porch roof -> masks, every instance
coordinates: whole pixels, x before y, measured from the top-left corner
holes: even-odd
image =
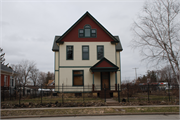
[[[104,57],[105,58],[103,58],[93,66],[89,69],[93,72],[115,72],[120,68],[114,64],[110,61]]]

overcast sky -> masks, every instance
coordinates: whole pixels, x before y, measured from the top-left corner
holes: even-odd
[[[121,41],[123,49],[121,53],[122,77],[122,81],[127,79],[131,80],[135,78],[135,70],[132,68],[137,68],[137,75],[139,76],[145,74],[149,68],[145,65],[147,64],[141,62],[141,57],[139,54],[138,50],[133,50],[130,46],[130,42],[134,36],[131,30],[132,22],[137,20],[138,14],[142,12],[142,8],[145,0],[102,0],[84,0],[80,1],[74,0],[69,1],[65,0],[64,1],[60,0],[1,0],[1,37],[0,48],[1,46],[6,54],[5,57],[6,63],[15,64],[19,63],[21,60],[25,60],[34,61],[37,65],[37,67],[40,71],[47,72],[49,71],[54,72],[54,54],[52,50],[52,46],[55,35],[62,35],[70,27],[87,11],[93,16],[113,35],[118,35]]]

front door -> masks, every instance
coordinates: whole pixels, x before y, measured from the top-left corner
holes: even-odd
[[[102,72],[101,75],[101,90],[105,89],[104,88],[105,85],[106,89],[106,90],[110,90],[110,73],[108,72]]]

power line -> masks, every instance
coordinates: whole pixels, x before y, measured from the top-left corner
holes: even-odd
[[[137,79],[137,71],[136,71],[138,68],[132,68],[135,69],[135,71],[136,81]]]

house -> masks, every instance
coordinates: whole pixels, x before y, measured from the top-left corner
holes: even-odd
[[[72,93],[77,92],[82,92],[83,87],[90,87],[90,89],[83,89],[84,92],[96,93],[96,95],[101,96],[103,95],[104,87],[106,87],[107,96],[113,96],[113,92],[117,92],[117,85],[121,83],[121,73],[120,52],[123,50],[121,44],[120,40],[118,36],[114,36],[104,27],[88,12],[87,12],[76,22],[61,36],[55,36],[53,45],[52,50],[54,52],[55,82],[55,86],[71,86],[72,89],[65,89],[63,92]],[[57,87],[54,91],[61,92],[63,91]]]
[[[48,80],[47,86],[54,86],[55,85],[54,80]]]
[[[15,74],[18,74],[9,67],[3,64],[1,64],[1,78],[0,76],[1,80],[1,90],[4,90],[2,89],[6,90],[10,90],[11,87],[11,93],[13,89],[14,89],[15,85],[15,79],[14,81],[13,77]]]

